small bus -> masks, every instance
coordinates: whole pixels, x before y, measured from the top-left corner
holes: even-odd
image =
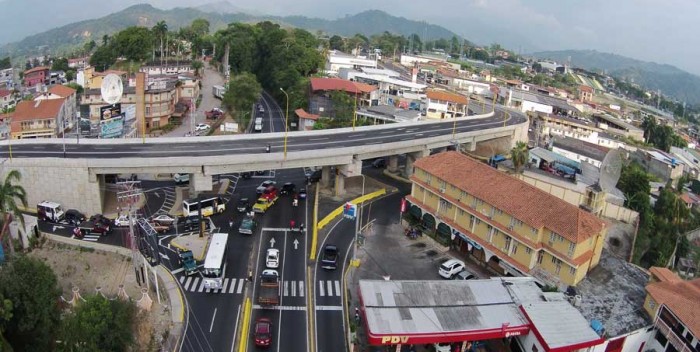
[[[225,272],[228,233],[214,233],[212,235],[205,259],[202,273],[204,277],[204,287],[207,289],[221,289],[223,284],[223,279]]]
[[[220,196],[204,196],[199,198],[183,201],[183,216],[197,216],[199,213],[199,208],[201,204],[201,212],[202,216],[207,217],[217,213],[219,214],[225,212],[225,203]]]

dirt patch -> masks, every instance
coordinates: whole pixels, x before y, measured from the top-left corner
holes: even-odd
[[[85,296],[96,293],[98,286],[103,295],[110,299],[116,298],[121,284],[129,298],[138,302],[143,296],[141,288],[137,283],[134,269],[131,262],[131,258],[114,253],[71,246],[47,241],[40,247],[33,250],[29,256],[41,259],[52,268],[56,275],[62,291],[62,297],[69,302],[73,297],[72,287],[79,287],[81,296]],[[172,321],[167,303],[158,304],[155,293],[152,289],[148,294],[153,301],[150,311],[142,311],[138,314],[134,328],[135,347],[133,351],[151,351],[158,350],[159,343],[166,335]],[[161,293],[161,299],[166,300],[166,296]]]
[[[422,242],[418,242],[418,243],[411,244],[410,246],[412,247],[421,248],[425,248],[426,246],[426,244]]]

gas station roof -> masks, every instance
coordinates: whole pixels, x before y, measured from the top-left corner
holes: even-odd
[[[520,311],[519,304],[515,298],[516,291],[509,289],[509,286],[517,286],[517,291],[528,297],[532,297],[539,289],[532,280],[514,280],[488,279],[490,280],[400,281],[361,280],[359,284],[369,341],[373,346],[378,344],[452,342],[501,338],[529,333],[530,324]]]

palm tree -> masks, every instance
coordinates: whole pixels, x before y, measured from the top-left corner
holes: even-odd
[[[13,218],[18,218],[24,228],[24,219],[18,206],[17,200],[19,201],[25,209],[28,205],[26,192],[22,186],[13,183],[21,181],[21,173],[17,170],[11,170],[6,176],[4,182],[0,186],[0,214],[2,218],[3,225],[0,231],[0,246],[9,224]],[[14,254],[14,247],[11,241],[11,236],[9,236],[9,244],[10,252]]]
[[[518,141],[515,147],[511,149],[511,160],[515,169],[516,173],[520,173],[523,166],[527,162],[528,156],[528,152],[527,143],[520,141]]]
[[[160,37],[160,50],[161,62],[163,58],[163,39],[165,35],[166,35],[168,31],[168,27],[166,22],[164,21],[159,21],[152,29],[153,33],[157,36]]]

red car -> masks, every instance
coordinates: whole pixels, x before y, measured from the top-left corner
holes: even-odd
[[[223,115],[223,111],[221,109],[215,108],[209,111],[205,111],[205,115],[207,119],[217,119]]]
[[[272,337],[272,324],[269,318],[258,318],[255,323],[254,328],[254,335],[255,345],[259,347],[268,347],[271,345]]]

